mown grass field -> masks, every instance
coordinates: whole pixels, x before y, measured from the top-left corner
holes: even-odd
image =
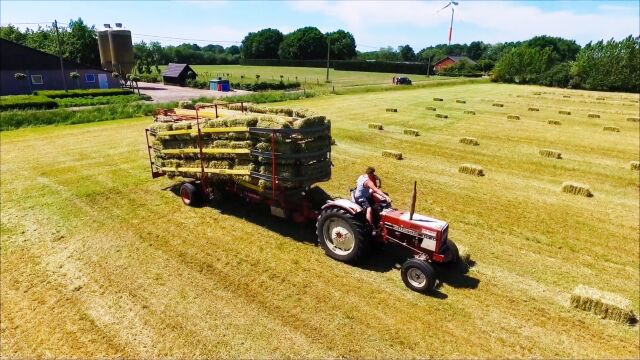
[[[639,158],[639,124],[625,119],[638,114],[638,94],[606,94],[511,85],[479,84],[391,92],[324,96],[290,103],[329,115],[337,144],[333,149],[333,179],[321,186],[332,194],[343,196],[367,164],[375,166],[396,206],[407,209],[413,180],[418,180],[418,212],[450,221],[450,237],[470,250],[475,265],[467,272],[441,272],[443,283],[432,297],[406,290],[390,252],[381,251],[360,268],[330,260],[314,243],[313,225],[301,226],[269,216],[267,212],[230,202],[218,208],[188,208],[168,189],[175,181],[150,178],[143,129],[150,124],[150,117],[61,127],[24,129],[0,133],[2,186],[1,191],[1,351],[3,357],[214,357],[487,358],[543,357],[550,358],[638,358],[638,326],[619,325],[567,307],[570,292],[580,283],[631,298],[635,312],[639,313],[639,173],[630,169],[629,162]],[[563,181],[587,183],[595,194],[591,199],[560,192]],[[481,165],[487,175],[480,178],[457,172],[461,163]],[[537,152],[545,147],[562,151],[562,160],[541,157]],[[405,160],[398,161],[380,157],[383,149],[402,151]],[[462,136],[478,138],[479,147],[458,143]],[[403,128],[419,129],[420,137],[402,135]],[[367,122],[383,123],[385,131],[367,129]],[[620,133],[602,131],[607,125],[619,127]],[[562,125],[548,125],[549,118],[560,120]],[[519,115],[521,120],[507,120],[507,114]],[[437,119],[434,113],[448,114],[448,119]],[[476,115],[463,115],[464,110],[476,110]],[[570,116],[558,114],[558,110],[572,111]],[[601,118],[588,118],[588,113],[599,113]],[[398,113],[385,112],[386,108],[398,108]]]
[[[298,81],[307,88],[332,88],[334,85],[336,89],[376,85],[386,85],[392,87],[392,76],[407,76],[416,84],[437,80],[448,79],[447,77],[441,77],[420,75],[348,71],[337,71],[331,68],[329,75],[331,83],[325,83],[326,77],[326,68],[294,67],[266,66],[222,65],[191,65],[201,80],[208,80],[219,75],[226,78],[226,74],[230,74],[229,78],[231,82],[256,82],[256,75],[260,75],[260,81],[280,80],[281,74],[284,81]]]

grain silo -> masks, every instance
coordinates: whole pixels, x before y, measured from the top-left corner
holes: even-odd
[[[105,29],[97,31],[97,36],[99,51],[101,66],[102,69],[109,71],[113,71],[111,54],[109,38],[109,33],[110,24],[104,24]]]
[[[121,75],[123,79],[126,79],[126,75],[130,73],[133,68],[135,63],[132,43],[131,32],[128,30],[123,29],[121,24],[117,23],[116,28],[108,31],[108,34],[113,71],[117,72]]]

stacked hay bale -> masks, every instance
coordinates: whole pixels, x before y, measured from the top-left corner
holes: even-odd
[[[576,195],[587,197],[593,197],[593,194],[589,186],[584,184],[572,182],[564,182],[562,185],[561,190],[566,193]]]
[[[170,177],[178,176],[199,179],[202,175],[203,166],[206,177],[213,181],[234,179],[257,185],[264,189],[272,187],[271,180],[260,180],[260,176],[252,176],[251,172],[272,176],[273,168],[272,154],[275,154],[276,170],[279,186],[287,188],[295,188],[310,185],[316,182],[327,180],[331,173],[331,165],[328,157],[331,150],[330,122],[323,116],[314,115],[305,110],[282,108],[263,108],[250,106],[250,112],[245,114],[238,112],[222,118],[200,121],[201,134],[199,137],[195,121],[167,122],[157,122],[150,126],[150,131],[153,136],[154,162]],[[276,133],[272,140],[271,132],[251,131],[247,128],[278,129],[293,129],[291,133]],[[295,129],[307,129],[311,132],[296,132]]]

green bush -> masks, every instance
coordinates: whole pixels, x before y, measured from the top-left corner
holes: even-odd
[[[121,119],[151,115],[156,108],[170,108],[178,106],[175,102],[163,104],[131,104],[125,105],[117,104],[104,107],[87,109],[74,111],[66,109],[59,109],[43,111],[25,111],[13,110],[4,112],[0,118],[0,131],[3,131],[25,127],[36,126],[64,124],[76,124]]]
[[[61,98],[85,97],[90,96],[105,96],[126,95],[133,94],[133,91],[128,89],[77,89],[73,90],[70,90],[66,92],[63,90],[44,90],[34,91],[34,95],[40,95],[45,96],[52,99]]]
[[[352,71],[375,72],[406,74],[412,74],[427,75],[428,68],[427,63],[413,63],[397,62],[375,61],[336,61],[334,64],[334,70]]]
[[[299,88],[302,85],[298,82],[282,82],[284,81],[276,82],[266,82],[262,82],[252,83],[232,83],[230,84],[233,89],[238,89],[252,91],[279,90],[283,90]]]
[[[160,82],[162,81],[162,77],[160,73],[152,73],[150,74],[139,74],[137,75],[139,78],[141,82],[146,82],[155,83]]]
[[[262,92],[243,95],[228,96],[224,98],[224,101],[231,103],[235,102],[256,103],[269,103],[293,100],[315,97],[316,93],[310,91],[302,92],[293,92],[271,91]],[[202,97],[192,100],[193,103],[204,102],[210,103],[217,98]]]
[[[30,95],[12,95],[8,96],[0,96],[0,111],[3,111],[15,109],[52,109],[57,107],[58,105],[55,101],[47,97],[42,96]]]
[[[85,97],[69,98],[65,98],[55,99],[55,101],[59,107],[70,107],[91,106],[100,105],[121,104],[125,104],[137,101],[142,100],[140,96],[131,94],[129,95],[103,96],[92,97],[94,96]]]
[[[186,86],[194,88],[202,89],[206,89],[209,87],[209,83],[207,80],[189,79],[186,82]]]

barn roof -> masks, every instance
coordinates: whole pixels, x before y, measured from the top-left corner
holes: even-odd
[[[455,64],[456,63],[463,60],[466,61],[471,64],[476,64],[476,62],[465,56],[446,56],[435,63],[434,65],[437,65],[447,59],[447,58],[453,60]]]
[[[0,39],[0,69],[5,70],[53,70],[60,69],[60,62],[59,57],[39,50],[35,49],[4,39]],[[90,66],[64,60],[64,65],[65,69],[94,69],[97,71],[104,71],[94,66]]]
[[[196,72],[187,64],[186,64],[169,63],[167,67],[163,73],[162,76],[167,77],[171,77],[176,78],[180,77],[182,73],[186,74],[189,71]]]

